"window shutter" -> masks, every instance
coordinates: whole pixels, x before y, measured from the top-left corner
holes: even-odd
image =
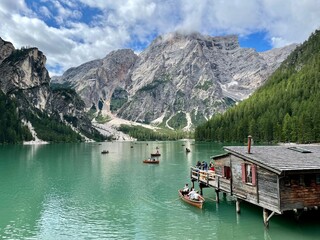
[[[246,181],[246,174],[245,163],[243,163],[241,164],[242,172],[242,182],[245,183]]]
[[[225,168],[227,167],[223,166],[222,169],[222,176],[225,177]]]
[[[255,186],[256,186],[256,165],[252,165],[252,185]]]

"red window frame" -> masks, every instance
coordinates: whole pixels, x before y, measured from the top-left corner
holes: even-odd
[[[223,166],[222,171],[222,176],[227,179],[230,179],[231,177],[231,170],[230,166]]]
[[[242,182],[253,186],[256,186],[256,165],[248,163],[243,163],[241,164],[242,170]]]

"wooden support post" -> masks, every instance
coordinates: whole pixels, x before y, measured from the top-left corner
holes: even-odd
[[[226,195],[227,195],[224,191],[223,193],[223,198],[226,199]]]
[[[267,209],[263,208],[263,219],[265,227],[268,227],[269,224],[268,219],[269,214]]]
[[[293,209],[294,213],[294,217],[296,221],[299,221],[300,219],[301,213],[302,215],[302,210],[300,209]]]
[[[200,190],[200,195],[203,196],[203,189],[201,184],[199,184]]]
[[[236,212],[239,213],[240,213],[240,201],[237,197],[236,202]]]
[[[216,202],[219,203],[219,190],[216,189],[215,191],[216,195]]]
[[[192,181],[192,187],[194,190],[194,181]]]

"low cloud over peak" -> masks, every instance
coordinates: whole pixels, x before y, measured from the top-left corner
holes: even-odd
[[[238,35],[242,38],[257,38],[252,41],[257,45],[267,44],[269,48],[280,47],[292,43],[300,43],[307,39],[309,35],[319,27],[320,19],[320,0],[294,0],[290,1],[282,0],[250,0],[246,1],[234,0],[196,0],[192,1],[178,0],[121,0],[117,1],[109,0],[104,1],[84,0],[43,0],[39,1],[23,0],[1,0],[0,5],[0,30],[2,38],[13,43],[17,49],[22,46],[36,46],[46,54],[48,61],[47,65],[51,75],[60,74],[68,68],[90,60],[103,57],[112,50],[127,47],[131,47],[138,52],[145,48],[157,36],[176,31],[182,33],[189,34],[195,32],[214,36],[234,34]],[[258,38],[259,32],[263,32],[263,39]]]

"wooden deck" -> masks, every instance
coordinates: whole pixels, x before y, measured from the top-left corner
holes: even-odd
[[[191,167],[191,179],[195,180],[209,186],[214,187],[216,186],[216,175],[214,171],[208,170],[208,171],[197,169],[199,168]]]
[[[231,193],[231,189],[230,180],[226,179],[219,175],[214,172],[216,171],[206,170],[201,170],[195,167],[191,167],[191,172],[190,177],[191,175],[191,181],[197,181],[203,185],[207,187],[211,187],[215,189],[215,190],[222,191],[226,193]]]

